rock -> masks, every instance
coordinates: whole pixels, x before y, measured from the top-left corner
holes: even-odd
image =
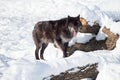
[[[95,64],[88,64],[88,65],[82,67],[76,67],[76,68],[73,68],[59,74],[59,75],[52,75],[49,77],[44,78],[43,80],[48,80],[48,78],[50,78],[50,80],[79,80],[84,78],[92,78],[92,79],[95,79],[97,77],[98,74],[99,73],[97,69],[98,66],[98,64],[96,63]],[[51,78],[50,78],[51,77]]]

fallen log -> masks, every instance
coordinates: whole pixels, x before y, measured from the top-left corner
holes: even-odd
[[[68,48],[68,51],[67,51],[69,55],[71,55],[75,52],[73,51],[79,50],[87,52],[91,51],[100,50],[112,50],[116,47],[116,43],[119,37],[119,35],[115,34],[105,27],[104,27],[102,31],[107,35],[107,38],[104,40],[97,41],[95,37],[93,38],[88,42],[83,44],[84,43],[76,43],[72,46]],[[96,34],[98,33],[100,25],[99,27],[99,24],[95,23],[92,27],[86,26],[88,25],[81,26],[86,28],[81,28],[81,32],[89,33]],[[87,29],[88,28],[90,29]]]

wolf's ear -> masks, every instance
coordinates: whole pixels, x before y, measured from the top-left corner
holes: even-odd
[[[67,17],[68,22],[69,22],[71,18],[68,14],[68,19]]]
[[[80,18],[80,14],[76,17]]]
[[[70,19],[70,16],[68,14],[68,19]]]
[[[65,25],[67,28],[68,24],[69,20],[70,20],[70,16],[68,14],[68,19],[67,17]]]

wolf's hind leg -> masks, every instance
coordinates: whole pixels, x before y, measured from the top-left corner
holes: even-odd
[[[42,43],[42,48],[40,54],[40,58],[43,59],[44,59],[43,54],[45,49],[48,45],[48,43]]]

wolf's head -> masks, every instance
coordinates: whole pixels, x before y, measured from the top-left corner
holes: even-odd
[[[82,23],[80,21],[80,15],[76,16],[78,17],[72,17],[68,16],[68,25],[67,26],[70,32],[72,37],[76,36],[77,33],[82,25]]]
[[[66,18],[67,22],[66,20],[66,25],[62,33],[62,34],[61,38],[67,41],[71,39],[76,36],[77,33],[82,25],[82,23],[80,21],[80,15],[76,16],[78,17],[72,17],[68,16],[67,20]]]

